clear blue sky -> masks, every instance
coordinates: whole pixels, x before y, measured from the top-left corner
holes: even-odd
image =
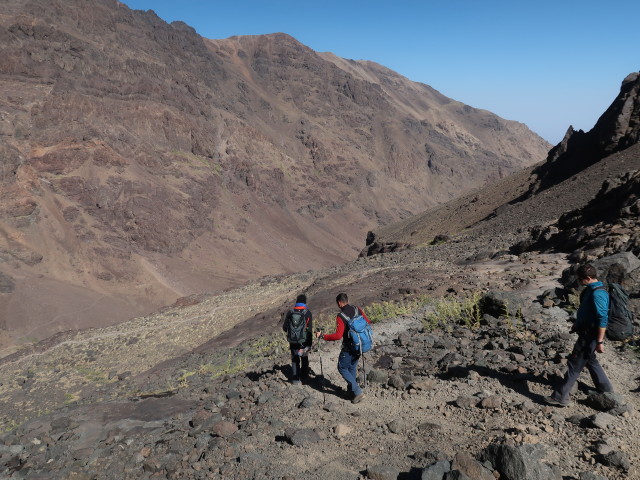
[[[131,9],[154,10],[165,21],[181,20],[193,27],[204,37],[214,39],[238,35],[251,35],[285,32],[319,53],[327,51],[348,59],[375,61],[415,81],[428,84],[447,96],[477,108],[487,109],[507,119],[520,121],[553,144],[559,142],[569,126],[588,131],[614,99],[625,76],[640,69],[640,0],[549,0],[527,1],[432,0],[412,1],[394,0],[342,1],[328,0],[311,2],[286,0],[123,0]]]

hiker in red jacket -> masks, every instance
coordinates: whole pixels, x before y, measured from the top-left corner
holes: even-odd
[[[337,368],[342,377],[347,381],[347,390],[353,394],[352,403],[359,403],[362,399],[364,394],[357,381],[357,368],[360,357],[360,354],[354,353],[350,341],[348,334],[348,327],[342,317],[343,314],[349,319],[356,317],[359,313],[369,323],[371,323],[362,310],[358,307],[349,305],[348,301],[348,297],[346,293],[340,293],[336,298],[337,304],[341,311],[336,318],[336,331],[332,334],[323,334],[317,331],[316,336],[327,341],[336,341],[342,339],[342,347],[339,355]]]

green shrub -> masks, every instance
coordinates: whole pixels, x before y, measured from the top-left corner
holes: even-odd
[[[446,327],[455,324],[475,328],[479,326],[482,315],[480,310],[479,303],[481,296],[481,292],[475,292],[470,296],[462,298],[444,297],[437,301],[423,319],[423,323],[426,328],[430,330],[439,327]]]
[[[364,309],[367,316],[372,323],[375,323],[385,319],[407,315],[411,315],[425,306],[431,303],[433,300],[425,295],[421,295],[416,297],[409,297],[404,300],[396,302],[391,302],[387,301],[379,303],[374,303],[369,305]]]

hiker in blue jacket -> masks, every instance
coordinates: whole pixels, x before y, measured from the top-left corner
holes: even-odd
[[[613,392],[613,387],[596,357],[596,353],[604,353],[604,339],[608,323],[609,295],[602,282],[598,281],[596,268],[589,264],[584,264],[577,269],[577,275],[579,282],[585,286],[577,313],[577,319],[571,331],[579,334],[572,352],[567,361],[567,371],[562,381],[546,399],[549,404],[563,407],[569,405],[570,391],[578,379],[582,370],[586,367],[588,370],[596,388],[600,392]]]

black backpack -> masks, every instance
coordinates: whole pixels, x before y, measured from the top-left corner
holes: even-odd
[[[306,319],[308,310],[306,308],[302,310],[298,309],[293,309],[289,311],[288,315],[287,336],[287,340],[292,344],[303,344],[307,339],[307,323]]]
[[[609,318],[605,336],[610,340],[619,341],[625,340],[633,335],[633,314],[629,307],[629,296],[622,286],[616,283],[610,283],[609,285],[597,287],[593,290],[603,289],[609,292],[609,310],[608,314]]]

